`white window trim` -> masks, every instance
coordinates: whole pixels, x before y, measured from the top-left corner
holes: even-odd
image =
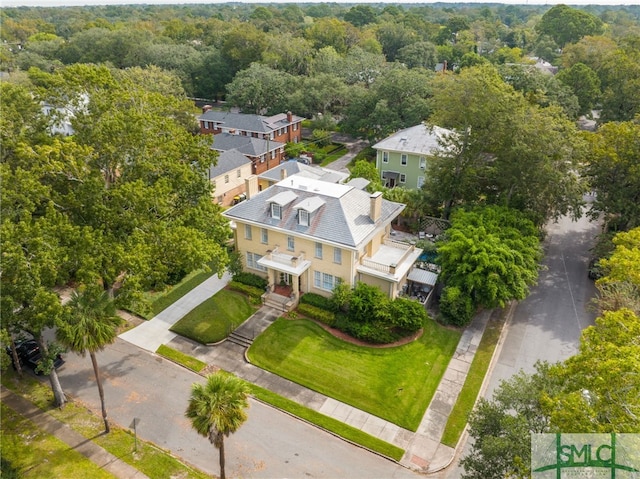
[[[406,175],[404,174],[400,174],[399,181],[399,183],[406,183]]]
[[[424,170],[425,168],[426,170],[426,157],[422,156],[421,156],[419,160],[419,168]]]
[[[282,215],[282,207],[279,205],[275,203],[271,203],[271,217],[275,219],[281,219]],[[277,216],[276,214],[277,211]]]
[[[389,153],[385,151],[383,151],[382,154],[382,162],[385,163],[389,163]]]
[[[261,242],[264,244],[268,244],[268,231],[266,228],[262,228],[261,231]]]
[[[245,224],[245,239],[250,240],[252,240],[252,229],[251,225]]]
[[[268,271],[267,270],[267,268],[262,266],[258,264],[258,262],[262,257],[262,256],[256,253],[248,252],[246,254],[246,258],[247,266],[248,268],[264,272]]]
[[[295,237],[292,236],[288,236],[287,239],[287,249],[290,251],[295,251]]]
[[[314,257],[318,259],[322,259],[323,257],[323,247],[322,243],[318,242],[316,242],[314,248]]]
[[[314,286],[315,288],[330,292],[333,291],[339,282],[339,278],[331,274],[325,273],[318,271],[314,271]],[[331,287],[327,288],[328,283],[331,283]],[[328,279],[330,281],[324,281]]]
[[[401,154],[401,166],[407,166],[408,162],[408,155],[406,154]]]
[[[309,223],[310,215],[307,210],[299,209],[298,212],[298,224],[304,226],[309,226]]]
[[[417,179],[417,188],[421,188],[424,184],[425,180],[425,177],[423,176],[419,176]]]
[[[334,248],[334,253],[333,262],[337,264],[342,264],[342,252],[341,248],[335,247]]]

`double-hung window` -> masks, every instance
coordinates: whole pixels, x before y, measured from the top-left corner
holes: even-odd
[[[323,247],[322,243],[316,242],[315,245],[315,257],[319,259],[322,259],[323,255]]]
[[[400,183],[405,183],[406,181],[406,175],[404,174],[400,174]]]
[[[251,225],[245,224],[245,239],[250,240],[252,240],[252,229]]]
[[[272,218],[277,219],[281,219],[281,206],[275,203],[271,203],[271,214]]]
[[[382,162],[384,163],[388,163],[389,161],[389,153],[385,151],[382,154]]]
[[[268,230],[264,228],[262,228],[261,231],[261,242],[264,244],[268,244]]]
[[[309,215],[308,211],[299,208],[298,213],[298,224],[304,226],[308,226],[309,224]]]
[[[341,264],[342,256],[342,251],[340,248],[334,247],[334,257],[333,259],[334,263],[339,264]]]
[[[426,158],[423,156],[421,156],[419,160],[419,168],[424,170],[426,167]]]
[[[402,154],[401,157],[401,165],[406,166],[407,164],[407,154]]]
[[[314,287],[327,291],[332,291],[339,282],[339,278],[330,274],[324,273],[318,271],[314,271]]]
[[[249,252],[248,251],[246,255],[247,267],[261,271],[267,271],[267,268],[262,266],[263,265],[258,264],[258,261],[263,257],[260,255],[255,253]]]
[[[294,251],[295,249],[295,238],[292,236],[288,236],[287,239],[287,249],[290,251]]]

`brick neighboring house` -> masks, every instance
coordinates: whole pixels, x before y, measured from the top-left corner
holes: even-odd
[[[227,133],[285,143],[289,142],[296,143],[301,142],[301,125],[304,118],[296,116],[290,112],[274,115],[269,117],[260,115],[211,110],[209,106],[204,106],[203,114],[198,117],[201,134],[212,134]]]
[[[404,290],[422,250],[410,244],[393,241],[391,223],[404,209],[406,205],[385,200],[380,192],[372,194],[352,186],[326,182],[297,175],[287,178],[258,193],[258,179],[255,175],[247,180],[247,199],[225,211],[223,215],[233,222],[236,250],[241,254],[244,270],[266,277],[269,285],[263,299],[266,304],[284,311],[296,307],[301,293],[312,292],[329,297],[340,280],[352,287],[359,281],[379,287],[389,297],[394,298]]]
[[[454,132],[437,126],[429,127],[424,124],[421,124],[401,130],[372,146],[376,151],[376,167],[380,173],[383,184],[387,187],[421,188],[425,181],[425,174],[429,157],[433,156],[434,151],[441,147],[439,141],[447,135],[455,134]]]
[[[246,156],[252,163],[252,174],[260,174],[278,165],[284,160],[285,156],[284,148],[285,144],[277,141],[246,136],[228,133],[220,133],[213,136],[213,140],[212,149],[219,151],[220,153],[232,150],[236,150]]]
[[[224,206],[231,206],[234,202],[234,198],[244,194],[245,188],[245,179],[252,175],[252,161],[236,149],[221,152],[215,166],[211,166],[208,172],[209,181],[213,184],[214,188],[213,198],[215,202]]]

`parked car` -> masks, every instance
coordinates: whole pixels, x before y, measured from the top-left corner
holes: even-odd
[[[39,344],[34,339],[29,339],[16,342],[16,351],[21,367],[27,367],[33,370],[35,374],[40,375],[43,373],[37,369],[42,357]],[[65,363],[65,362],[60,354],[58,354],[55,359],[54,364],[55,369],[57,369]],[[12,352],[10,346],[6,346],[6,352],[10,357],[12,362],[12,366],[16,369]]]

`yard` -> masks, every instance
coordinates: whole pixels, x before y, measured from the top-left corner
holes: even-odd
[[[424,333],[418,340],[402,346],[386,348],[364,347],[345,342],[333,336],[311,321],[280,318],[258,337],[248,351],[248,357],[252,363],[274,373],[413,431],[417,428],[454,352],[461,335],[459,331],[443,328],[431,320],[425,324]]]
[[[204,344],[210,344],[223,340],[234,330],[255,312],[255,308],[250,303],[246,296],[237,292],[223,289],[192,310],[170,328],[171,331]]]

